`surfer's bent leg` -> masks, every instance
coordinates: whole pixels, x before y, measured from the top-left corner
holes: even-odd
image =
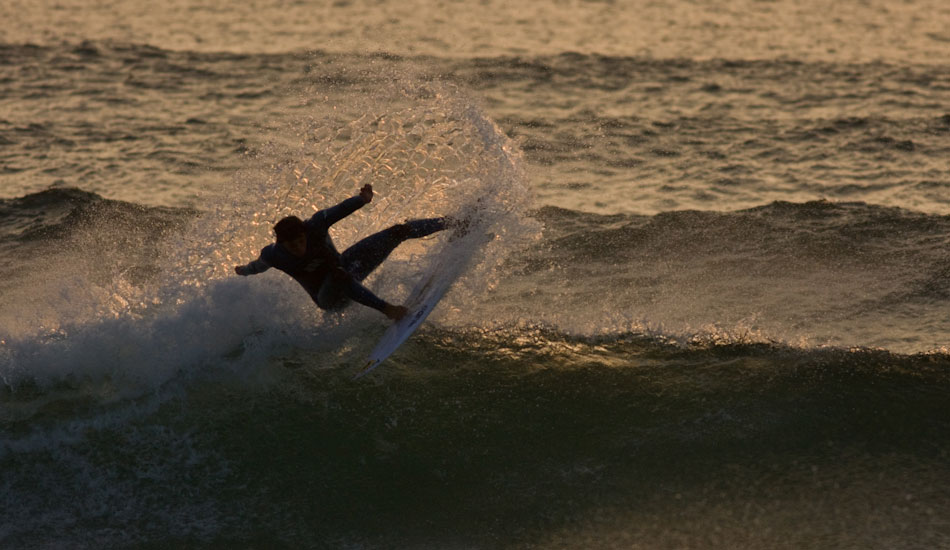
[[[357,302],[382,312],[386,309],[387,303],[361,284],[349,273],[339,268],[334,268],[323,281],[314,299],[319,307],[326,310],[336,310],[345,307],[350,299]]]
[[[446,218],[438,218],[418,219],[395,225],[361,240],[342,253],[342,262],[346,269],[360,282],[364,279],[385,260],[394,249],[405,240],[424,237],[445,229],[447,224]]]

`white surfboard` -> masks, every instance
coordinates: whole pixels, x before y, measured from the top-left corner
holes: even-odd
[[[389,327],[369,356],[366,363],[354,377],[358,378],[372,371],[402,345],[408,338],[425,320],[452,285],[464,272],[478,249],[494,237],[490,234],[478,234],[474,232],[454,240],[445,246],[410,293],[405,304],[409,311],[403,318]]]

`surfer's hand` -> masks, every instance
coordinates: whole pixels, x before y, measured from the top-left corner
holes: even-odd
[[[237,275],[246,276],[245,269],[246,266],[240,265],[234,267],[234,270]]]
[[[398,305],[387,304],[383,312],[387,317],[395,321],[397,321],[404,317],[408,313],[408,309],[404,306]]]
[[[365,184],[360,190],[359,196],[364,199],[365,203],[369,203],[372,199],[374,194],[371,184]]]

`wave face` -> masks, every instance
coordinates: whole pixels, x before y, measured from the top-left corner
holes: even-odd
[[[255,362],[256,368],[238,367],[252,343],[194,374],[167,382],[161,390],[117,400],[105,380],[96,385],[70,377],[49,388],[22,387],[4,395],[3,470],[4,539],[10,546],[137,547],[161,544],[197,547],[236,544],[336,547],[629,547],[631,539],[652,548],[701,545],[797,548],[820,539],[835,547],[943,546],[947,534],[927,519],[950,504],[942,488],[950,452],[946,438],[950,359],[942,355],[898,356],[878,351],[803,350],[775,345],[698,342],[685,346],[638,334],[583,340],[541,330],[448,331],[426,328],[379,371],[376,384],[349,381],[360,351],[291,349]],[[909,532],[912,524],[935,527]],[[349,343],[366,338],[350,332]],[[770,521],[768,531],[752,525]]]

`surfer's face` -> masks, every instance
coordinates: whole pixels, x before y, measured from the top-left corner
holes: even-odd
[[[301,233],[296,237],[281,243],[290,253],[296,256],[301,257],[305,255],[307,246],[307,238],[305,233]]]

